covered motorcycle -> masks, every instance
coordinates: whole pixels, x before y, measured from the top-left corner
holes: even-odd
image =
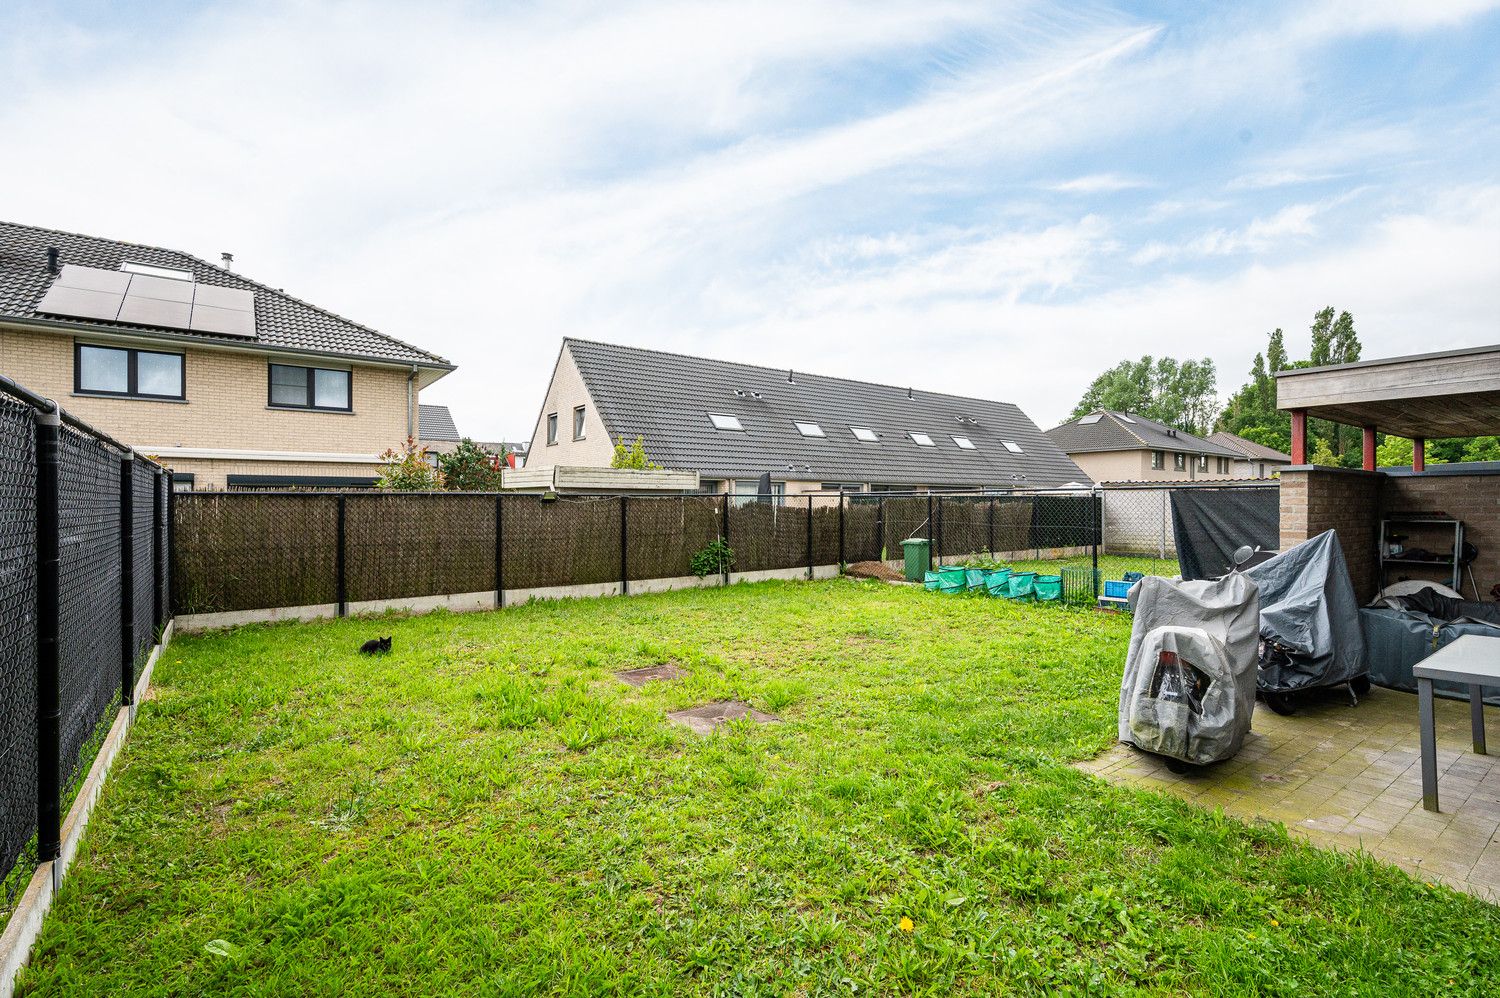
[[[1155,577],[1143,578],[1129,593],[1134,622],[1122,684],[1119,711],[1119,738],[1146,751],[1167,757],[1172,768],[1183,769],[1182,764],[1203,765],[1228,759],[1238,751],[1250,727],[1256,696],[1258,598],[1256,586],[1245,574],[1232,573],[1216,581],[1178,581]]]

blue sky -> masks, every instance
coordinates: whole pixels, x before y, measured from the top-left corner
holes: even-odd
[[[187,249],[211,260],[230,249],[243,272],[450,358],[461,367],[424,397],[451,404],[462,431],[483,438],[528,436],[562,335],[575,335],[1016,401],[1044,427],[1059,422],[1097,371],[1141,353],[1212,357],[1227,396],[1276,325],[1302,353],[1312,313],[1328,303],[1353,312],[1369,357],[1500,342],[1500,1],[1087,4],[916,2],[714,4],[646,2],[605,4],[10,4],[0,9],[3,218]]]

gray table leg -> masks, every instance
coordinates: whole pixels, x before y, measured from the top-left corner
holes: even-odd
[[[1418,686],[1423,802],[1424,809],[1435,812],[1439,810],[1438,797],[1432,679],[1418,678]]]
[[[1479,685],[1470,685],[1469,689],[1471,705],[1471,724],[1474,754],[1486,755],[1486,743],[1483,710],[1483,687]]]

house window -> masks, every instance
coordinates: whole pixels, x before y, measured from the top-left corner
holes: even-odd
[[[976,450],[975,446],[969,438],[961,436],[952,436],[954,442],[960,449],[971,450]]]
[[[184,358],[181,354],[77,344],[75,348],[75,392],[155,399],[184,399]]]
[[[172,472],[171,477],[171,488],[173,492],[193,492],[195,484],[195,475],[191,473]]]
[[[1174,453],[1173,456],[1174,471],[1186,471],[1186,455],[1182,453]]]
[[[558,413],[551,413],[546,416],[547,422],[546,441],[548,445],[554,445],[558,443]]]
[[[269,364],[269,403],[272,407],[351,411],[351,372],[347,370],[326,369],[277,364]]]
[[[859,483],[833,483],[825,482],[820,484],[820,490],[827,492],[852,493],[858,493],[863,491],[863,486]]]
[[[824,437],[825,435],[819,424],[806,422],[795,422],[795,426],[800,434],[805,437]]]
[[[1151,453],[1151,466],[1152,470],[1163,470],[1164,466],[1164,452],[1158,450]]]
[[[573,440],[581,440],[585,438],[585,406],[579,406],[574,408],[573,413]]]
[[[761,499],[758,479],[736,479],[734,483],[735,506],[742,506]],[[785,482],[770,482],[770,502],[776,505],[785,505]]]
[[[1207,473],[1208,460],[1206,455],[1199,455],[1197,459],[1197,471],[1203,473]]]
[[[700,479],[698,494],[711,495],[717,494],[722,490],[723,481],[715,479]]]
[[[936,445],[928,434],[911,431],[909,434],[914,443],[920,446],[927,447],[932,447]]]
[[[1230,471],[1230,459],[1221,457],[1216,459],[1216,472],[1221,475],[1227,475]]]
[[[850,426],[851,431],[857,440],[864,442],[878,442],[878,435],[871,428],[856,426]]]
[[[1016,442],[1010,441],[1001,441],[1008,452],[1020,454],[1018,453],[1023,453],[1023,449]]]
[[[734,431],[742,431],[743,427],[740,421],[736,416],[730,415],[709,413],[709,418],[714,428],[721,430]]]

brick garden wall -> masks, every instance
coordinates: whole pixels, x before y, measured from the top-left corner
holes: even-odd
[[[1280,539],[1282,551],[1329,529],[1337,531],[1357,598],[1362,602],[1372,598],[1378,588],[1379,573],[1376,558],[1379,531],[1381,488],[1386,476],[1379,473],[1317,467],[1282,470],[1281,479]]]
[[[1490,588],[1500,582],[1500,474],[1471,474],[1461,475],[1428,472],[1420,475],[1384,477],[1381,507],[1386,513],[1439,512],[1464,521],[1467,540],[1479,548],[1480,553],[1472,568],[1480,599],[1487,601]],[[1393,580],[1403,577],[1437,580],[1447,584],[1449,576],[1445,569],[1428,570],[1425,566],[1393,566]],[[1409,543],[1430,547],[1441,541],[1441,535],[1413,534]],[[1465,597],[1475,598],[1465,571],[1463,590]]]

